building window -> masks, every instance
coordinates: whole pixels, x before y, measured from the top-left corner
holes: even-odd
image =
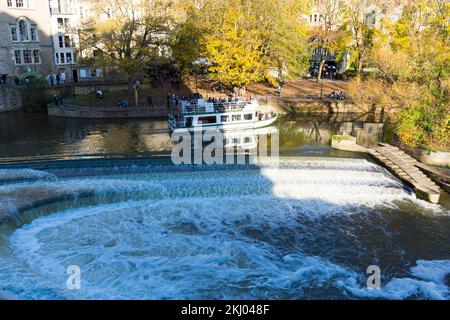
[[[23,41],[28,41],[29,39],[29,37],[27,25],[26,21],[22,20],[20,20],[19,23],[19,28],[20,40]]]
[[[23,50],[23,54],[24,64],[31,64],[32,62],[31,50]]]
[[[11,35],[12,41],[16,42],[18,41],[17,28],[15,27],[11,27]]]
[[[62,48],[64,47],[64,43],[63,36],[60,36],[58,37],[59,41],[59,47]]]
[[[35,41],[39,40],[37,38],[37,31],[36,27],[31,27],[30,30],[31,37],[31,41]]]
[[[64,53],[60,53],[60,60],[61,64],[65,64],[65,57]]]
[[[64,36],[64,45],[66,48],[70,48],[71,47],[71,43],[70,38],[69,36]]]
[[[70,53],[66,53],[66,60],[68,64],[69,62],[69,64],[73,62],[72,59],[72,54]]]
[[[59,64],[60,62],[59,58],[59,54],[57,53],[55,54],[56,60],[56,64]]]
[[[30,8],[30,1],[32,0],[7,0],[7,7],[14,8]]]
[[[15,55],[15,63],[18,64],[22,64],[21,50],[20,52],[20,50],[16,50],[14,51]]]
[[[57,22],[58,28],[59,30],[63,30],[70,27],[70,19],[68,18],[57,18]]]
[[[33,60],[35,64],[39,64],[40,62],[40,57],[39,50],[33,50]]]

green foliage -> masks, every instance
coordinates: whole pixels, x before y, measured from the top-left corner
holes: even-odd
[[[47,105],[49,103],[50,97],[48,90],[48,84],[46,80],[42,78],[38,77],[30,77],[24,85],[21,90],[23,108],[27,111],[31,112],[35,112],[46,111]]]

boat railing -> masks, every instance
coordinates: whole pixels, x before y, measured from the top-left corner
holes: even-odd
[[[234,102],[215,102],[205,103],[200,105],[198,104],[191,104],[181,105],[181,113],[185,115],[189,114],[206,113],[214,113],[235,112],[239,112],[243,110],[245,106],[250,103],[247,101],[238,101]]]

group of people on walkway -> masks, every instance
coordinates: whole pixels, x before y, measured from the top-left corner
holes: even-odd
[[[332,92],[330,95],[331,98],[337,100],[344,100],[346,99],[345,94],[341,91],[337,92]]]
[[[60,74],[58,73],[55,74],[53,73],[49,75],[48,78],[49,81],[51,86],[63,84],[65,80],[65,74],[63,73]]]

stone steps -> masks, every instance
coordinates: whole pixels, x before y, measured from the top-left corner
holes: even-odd
[[[415,188],[417,195],[431,202],[436,203],[439,201],[440,190],[439,186],[435,183],[415,165],[418,164],[417,160],[398,148],[389,144],[384,143],[380,143],[379,146],[369,151],[372,156],[381,162],[396,175],[401,179],[407,182]]]

